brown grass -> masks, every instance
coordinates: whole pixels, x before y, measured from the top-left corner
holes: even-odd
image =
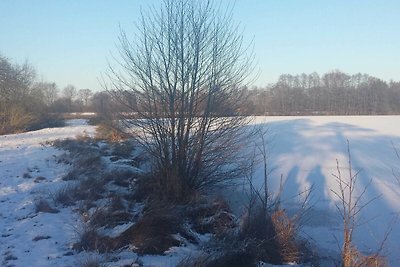
[[[124,140],[128,138],[128,135],[120,130],[116,127],[107,123],[101,122],[103,123],[98,124],[98,125],[96,129],[96,138],[102,140],[106,140],[112,142],[118,142]]]
[[[138,254],[162,254],[171,247],[182,245],[173,235],[179,233],[181,224],[180,219],[171,209],[158,209],[145,213],[139,221],[119,236],[115,240],[119,248],[132,243],[135,247]]]
[[[276,240],[280,250],[280,252],[283,262],[300,262],[300,256],[299,245],[296,241],[296,237],[298,236],[297,229],[296,221],[290,218],[284,210],[277,210],[272,214],[271,219],[273,226],[275,230],[275,240]]]
[[[79,241],[73,245],[73,249],[80,251],[97,251],[102,253],[112,251],[114,248],[114,244],[111,238],[102,236],[99,234],[95,228],[86,226],[82,230],[82,231],[78,233],[79,237]]]
[[[51,207],[48,201],[43,199],[41,199],[35,202],[35,210],[36,212],[53,213],[57,213],[60,211],[56,209],[52,207]]]

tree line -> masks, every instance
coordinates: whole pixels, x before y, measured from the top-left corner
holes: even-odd
[[[359,74],[350,75],[337,70],[321,75],[316,73],[295,75],[285,74],[281,75],[276,83],[265,87],[255,87],[250,90],[246,88],[247,96],[247,101],[242,111],[246,114],[257,115],[379,115],[400,114],[400,82],[391,81],[387,82],[367,74]]]
[[[238,115],[381,115],[400,114],[400,82],[390,81],[385,81],[367,74],[359,74],[350,75],[337,70],[321,75],[317,73],[295,75],[287,74],[281,75],[276,83],[263,87],[249,87],[233,88],[244,101],[236,101],[236,108],[222,107],[214,107],[213,113],[224,116]],[[76,112],[95,112],[104,120],[112,120],[114,113],[123,113],[127,114],[141,110],[141,96],[134,90],[107,90],[95,92],[89,89],[77,89],[74,85],[69,85],[61,89],[53,82],[38,80],[35,68],[28,63],[18,64],[14,63],[9,59],[0,54],[0,134],[11,133],[47,127],[61,114]]]
[[[61,89],[53,82],[44,81],[37,78],[36,70],[32,65],[27,62],[19,64],[0,54],[0,134],[13,133],[53,126],[60,123],[60,114],[74,112],[92,112],[96,109],[92,106],[96,99],[101,98],[102,93],[94,93],[89,89],[77,89],[74,85],[69,85]]]

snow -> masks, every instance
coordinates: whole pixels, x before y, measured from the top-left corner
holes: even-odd
[[[394,266],[400,264],[399,249],[400,229],[397,218],[400,213],[400,186],[393,174],[393,170],[400,169],[400,159],[397,158],[393,145],[400,146],[400,116],[328,116],[324,117],[256,117],[253,123],[268,128],[269,168],[271,172],[269,179],[270,186],[276,193],[282,174],[285,187],[282,197],[288,208],[292,207],[298,193],[313,184],[311,219],[304,225],[304,235],[316,242],[318,247],[326,249],[326,254],[337,253],[342,239],[342,223],[336,207],[338,200],[334,195],[331,190],[339,191],[338,185],[333,174],[337,174],[336,165],[337,158],[343,178],[348,176],[348,161],[347,140],[349,140],[353,173],[359,171],[357,189],[358,194],[371,182],[367,189],[361,205],[372,199],[379,197],[364,208],[359,217],[359,226],[355,231],[354,242],[362,252],[373,252],[378,250],[385,237],[385,233],[390,232],[384,247],[384,253],[390,260],[390,265]],[[263,171],[260,167],[255,174],[255,179],[260,187],[263,181]]]
[[[58,139],[73,138],[79,135],[92,135],[96,132],[94,126],[88,126],[84,120],[72,120],[67,122],[66,127],[41,130],[19,134],[0,136],[0,236],[1,266],[74,266],[76,259],[70,256],[64,256],[70,249],[71,244],[76,236],[77,219],[75,214],[69,209],[63,209],[57,214],[35,212],[35,201],[42,198],[49,199],[49,195],[58,188],[61,177],[69,170],[67,165],[57,163],[56,158],[64,152],[47,145],[46,142]],[[34,241],[34,237],[47,237],[51,238]],[[35,182],[36,177],[45,177],[43,181]],[[10,255],[17,259],[7,261]]]
[[[360,190],[372,180],[366,192],[364,201],[381,196],[363,209],[359,219],[361,224],[354,234],[355,243],[362,252],[372,252],[378,248],[387,230],[391,229],[384,251],[390,261],[390,267],[399,265],[400,259],[397,253],[400,249],[400,228],[396,219],[400,212],[400,186],[393,174],[393,170],[400,170],[400,163],[391,144],[400,147],[400,116],[358,116],[338,117],[256,117],[253,123],[268,130],[268,165],[271,172],[269,179],[270,190],[276,193],[282,175],[285,185],[282,200],[288,210],[295,209],[296,195],[307,187],[314,186],[311,201],[313,205],[303,229],[302,234],[314,242],[326,257],[337,255],[342,237],[342,223],[335,206],[337,200],[330,190],[339,190],[333,176],[336,172],[336,158],[339,162],[341,172],[345,176],[348,165],[347,140],[349,141],[354,171],[360,170],[358,186]],[[81,222],[70,208],[59,208],[60,213],[35,213],[35,202],[40,199],[48,199],[51,203],[51,194],[64,183],[61,179],[69,170],[69,166],[57,160],[64,152],[45,143],[49,141],[86,135],[94,135],[95,127],[87,125],[86,120],[70,120],[65,127],[41,130],[19,134],[0,136],[0,266],[76,266],[79,261],[85,258],[85,253],[78,254],[70,248],[76,239]],[[189,253],[194,250],[190,247],[173,248],[164,256],[145,256],[140,259],[145,265],[158,266],[174,266],[182,253]],[[136,259],[136,254],[124,251],[120,253],[121,263],[130,263]],[[255,171],[255,177],[258,187],[262,185],[263,171],[261,167]],[[114,231],[122,231],[128,225],[122,225]],[[35,180],[38,176],[45,177],[43,181]],[[45,239],[34,241],[38,236]]]

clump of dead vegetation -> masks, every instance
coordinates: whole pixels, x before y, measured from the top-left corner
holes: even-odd
[[[35,207],[35,211],[37,212],[52,213],[57,213],[60,211],[51,206],[51,205],[47,200],[43,199],[40,199],[34,202]]]

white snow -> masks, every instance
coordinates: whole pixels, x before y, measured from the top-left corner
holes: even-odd
[[[361,170],[359,177],[360,189],[372,180],[366,192],[365,201],[381,195],[364,209],[360,217],[361,224],[355,234],[355,242],[361,251],[367,252],[376,250],[383,238],[386,231],[391,229],[384,251],[390,260],[390,266],[400,265],[400,257],[397,252],[400,251],[400,228],[396,219],[400,212],[400,185],[394,177],[392,171],[400,168],[400,160],[396,158],[392,143],[400,148],[400,116],[360,116],[338,117],[256,117],[254,123],[268,128],[269,169],[272,170],[269,179],[271,190],[277,190],[281,174],[286,182],[282,198],[287,209],[294,207],[297,193],[307,187],[314,185],[310,218],[305,225],[303,234],[315,242],[327,256],[338,252],[337,240],[341,241],[342,224],[335,206],[337,200],[330,190],[337,190],[337,185],[332,174],[336,172],[336,158],[339,162],[342,174],[346,175],[347,161],[347,140],[349,140],[354,170]],[[76,237],[76,233],[80,225],[77,216],[70,208],[64,208],[55,214],[35,212],[35,201],[41,198],[51,199],[51,194],[64,183],[60,178],[68,172],[69,166],[62,163],[57,163],[57,157],[65,153],[47,145],[46,141],[94,134],[95,128],[86,124],[85,120],[70,120],[66,127],[42,130],[20,134],[0,136],[0,266],[75,266],[84,255],[67,256]],[[173,266],[177,261],[179,253],[190,253],[191,247],[174,249],[165,256],[146,256],[141,259],[145,264],[156,266]],[[259,168],[255,173],[256,180],[261,187],[263,170]],[[131,253],[119,258],[130,263],[135,255]],[[33,182],[39,176],[45,177],[43,181]],[[50,238],[33,241],[36,237],[49,237]]]
[[[390,260],[390,266],[396,266],[400,264],[400,257],[397,252],[400,251],[400,229],[397,218],[400,213],[400,186],[393,174],[393,170],[400,169],[400,160],[396,156],[393,144],[400,147],[400,116],[328,116],[326,117],[255,117],[254,123],[268,128],[269,168],[272,172],[269,178],[271,188],[277,191],[281,175],[285,181],[285,187],[282,199],[287,201],[286,207],[290,208],[298,192],[313,185],[311,218],[304,228],[305,235],[316,242],[318,246],[331,251],[338,251],[338,243],[342,238],[342,223],[336,207],[338,200],[330,190],[338,190],[338,186],[332,174],[337,174],[336,167],[336,158],[339,162],[342,176],[348,177],[348,162],[347,139],[350,145],[353,173],[359,171],[357,188],[359,194],[370,181],[362,204],[378,196],[380,197],[368,204],[359,216],[359,226],[355,231],[354,241],[357,246],[362,252],[373,252],[378,250],[386,232],[391,231],[384,247],[384,253]],[[255,174],[255,179],[262,187],[263,171],[260,167]]]
[[[61,209],[60,213],[55,214],[45,213],[35,213],[35,201],[41,198],[50,198],[49,194],[59,187],[60,179],[68,170],[68,166],[56,162],[56,158],[64,152],[45,144],[46,142],[58,139],[74,138],[78,135],[94,135],[95,127],[87,125],[85,120],[72,120],[67,122],[67,127],[40,130],[26,133],[0,136],[0,253],[0,266],[74,266],[76,259],[71,256],[62,256],[69,251],[76,234],[76,217],[70,209]],[[38,182],[33,181],[41,175],[45,180]],[[34,237],[50,237],[33,242]],[[7,262],[6,258],[16,258]]]

